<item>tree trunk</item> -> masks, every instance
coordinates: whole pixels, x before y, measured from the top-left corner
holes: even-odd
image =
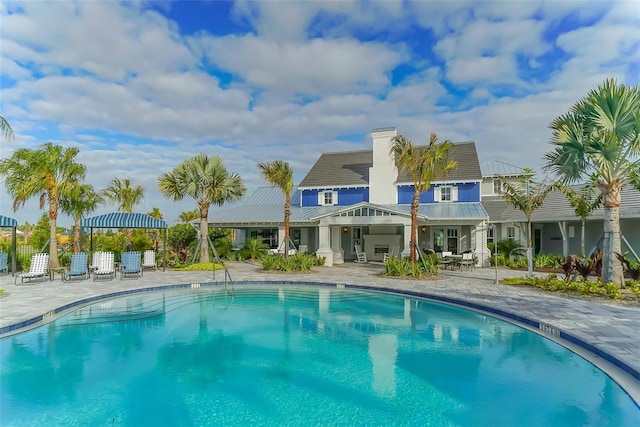
[[[416,259],[416,245],[417,223],[417,216],[419,205],[419,198],[420,194],[418,191],[414,191],[411,207],[411,225],[410,248],[410,261],[415,263]]]
[[[209,263],[208,240],[208,207],[205,211],[204,216],[202,207],[200,210],[200,263]]]
[[[74,224],[74,242],[73,247],[74,253],[76,253],[80,252],[80,238],[81,240],[79,223],[76,221]]]
[[[533,260],[532,237],[532,225],[531,220],[532,219],[528,218],[527,229],[527,265],[528,277],[531,278],[533,277]]]
[[[50,227],[50,231],[49,266],[51,268],[59,268],[60,266],[58,256],[58,249],[56,232],[57,230],[57,201],[49,196],[49,211]]]
[[[619,222],[619,207],[604,207],[604,233],[602,257],[602,271],[601,279],[603,283],[607,283],[612,282],[621,287],[624,287],[624,279],[622,266],[613,253],[621,253],[620,223]]]

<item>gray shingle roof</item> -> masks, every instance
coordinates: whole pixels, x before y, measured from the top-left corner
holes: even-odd
[[[299,185],[304,188],[369,186],[369,169],[373,163],[373,150],[362,151],[323,153]],[[458,162],[457,170],[450,172],[446,178],[447,180],[464,181],[472,181],[481,180],[482,175],[474,142],[455,143],[450,154],[451,158]],[[397,183],[407,183],[413,181],[406,173],[400,172],[397,178]],[[444,177],[437,177],[436,180],[444,180]]]

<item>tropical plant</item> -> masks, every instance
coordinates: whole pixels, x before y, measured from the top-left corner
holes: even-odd
[[[248,239],[245,243],[244,252],[247,257],[253,259],[258,259],[265,255],[269,246],[260,239],[254,238],[256,239]]]
[[[557,187],[556,183],[547,178],[540,182],[536,182],[531,178],[535,175],[530,168],[525,168],[523,174],[514,182],[502,179],[502,196],[506,202],[515,208],[523,212],[527,220],[527,257],[528,275],[532,278],[533,272],[532,239],[532,217],[535,211],[543,205],[545,199],[552,190]]]
[[[565,196],[573,208],[576,214],[581,220],[581,251],[580,255],[584,257],[586,253],[585,250],[585,236],[586,222],[591,212],[600,206],[602,202],[602,194],[596,194],[596,188],[592,179],[589,184],[586,184],[579,190],[574,189],[573,187],[564,185],[560,186],[560,190]]]
[[[547,161],[545,169],[556,173],[565,185],[595,177],[595,183],[601,194],[604,211],[603,265],[601,278],[603,282],[613,282],[624,288],[622,264],[615,257],[614,252],[621,253],[621,244],[619,220],[619,208],[621,201],[621,190],[626,181],[634,185],[640,184],[636,179],[640,173],[640,86],[629,86],[617,83],[615,79],[607,79],[597,89],[593,90],[571,107],[570,111],[553,120],[549,126],[553,131],[551,143],[555,146],[554,150],[545,155]]]
[[[1,133],[3,137],[9,141],[13,140],[14,136],[13,131],[10,125],[6,119],[2,116],[0,116],[0,133]]]
[[[93,186],[87,184],[83,184],[75,187],[60,197],[60,206],[61,210],[72,217],[74,221],[73,227],[74,231],[73,244],[73,250],[75,254],[80,251],[81,241],[80,229],[79,222],[85,215],[95,211],[102,200],[100,196],[94,190]]]
[[[75,158],[79,151],[75,146],[67,148],[48,142],[35,149],[22,148],[14,151],[11,157],[0,160],[0,175],[5,176],[5,184],[7,191],[13,198],[13,207],[14,211],[23,206],[28,199],[38,196],[41,210],[48,201],[48,211],[50,226],[49,266],[53,268],[59,267],[58,252],[56,233],[56,225],[61,195],[67,194],[73,188],[78,185],[85,176],[86,167],[76,162]]]
[[[624,274],[630,278],[635,281],[640,280],[640,269],[637,265],[633,266],[631,262],[622,254],[618,253],[614,253],[623,266]]]
[[[412,178],[414,192],[411,204],[411,217],[410,262],[416,262],[416,250],[417,218],[421,194],[429,189],[432,181],[437,178],[444,178],[451,171],[457,169],[457,162],[449,158],[449,152],[454,145],[449,141],[439,142],[435,133],[431,133],[428,146],[415,147],[412,141],[400,135],[393,138],[390,153],[394,156],[399,170],[407,173]]]
[[[260,163],[257,165],[262,177],[269,183],[279,188],[285,196],[284,213],[284,256],[287,257],[289,249],[290,239],[289,235],[291,210],[291,197],[294,188],[293,183],[293,172],[288,162],[280,160],[275,160],[270,162]]]
[[[176,201],[181,200],[186,196],[190,196],[196,200],[200,219],[200,262],[209,263],[208,232],[208,215],[209,207],[213,204],[221,206],[226,203],[238,200],[245,194],[246,189],[240,176],[228,172],[219,156],[210,157],[201,153],[177,165],[171,172],[162,174],[158,179],[159,189],[164,196]]]
[[[199,213],[198,209],[194,209],[194,210],[182,212],[178,215],[178,219],[182,222],[185,223],[189,223],[194,220],[199,218]]]
[[[100,195],[106,202],[117,205],[118,211],[125,213],[133,213],[133,207],[141,202],[144,198],[144,188],[139,185],[132,185],[132,181],[127,178],[121,180],[118,178],[114,178],[108,186],[100,192]],[[126,238],[126,246],[130,249],[133,230],[128,228]]]

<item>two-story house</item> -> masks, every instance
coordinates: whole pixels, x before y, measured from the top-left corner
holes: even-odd
[[[356,247],[367,254],[368,261],[382,261],[385,253],[395,256],[408,255],[410,248],[411,219],[410,210],[413,187],[412,178],[399,170],[391,152],[392,138],[398,135],[396,128],[384,128],[371,131],[373,150],[322,153],[292,195],[290,230],[291,240],[301,252],[315,252],[326,259],[327,267],[356,259]],[[480,198],[482,176],[475,145],[472,141],[453,144],[450,156],[458,162],[458,168],[444,177],[437,177],[426,192],[421,194],[418,218],[417,241],[422,250],[461,252],[468,250],[475,251],[481,265],[490,257],[486,245],[488,215],[483,207]],[[259,238],[278,248],[284,237],[283,213],[284,197],[277,187],[261,187],[244,199],[242,205],[210,215],[210,227],[235,228],[236,243],[242,245],[247,238]]]

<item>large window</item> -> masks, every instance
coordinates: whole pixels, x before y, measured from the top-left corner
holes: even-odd
[[[493,243],[494,241],[494,232],[495,226],[493,225],[489,225],[487,229],[487,243]]]
[[[507,238],[510,239],[516,239],[516,230],[514,226],[509,226],[506,228],[507,232]]]
[[[452,201],[452,187],[450,186],[444,186],[440,187],[440,201]]]
[[[451,185],[441,185],[443,186],[438,186],[434,188],[434,202],[453,202],[457,201],[458,197],[458,190],[457,186]]]

